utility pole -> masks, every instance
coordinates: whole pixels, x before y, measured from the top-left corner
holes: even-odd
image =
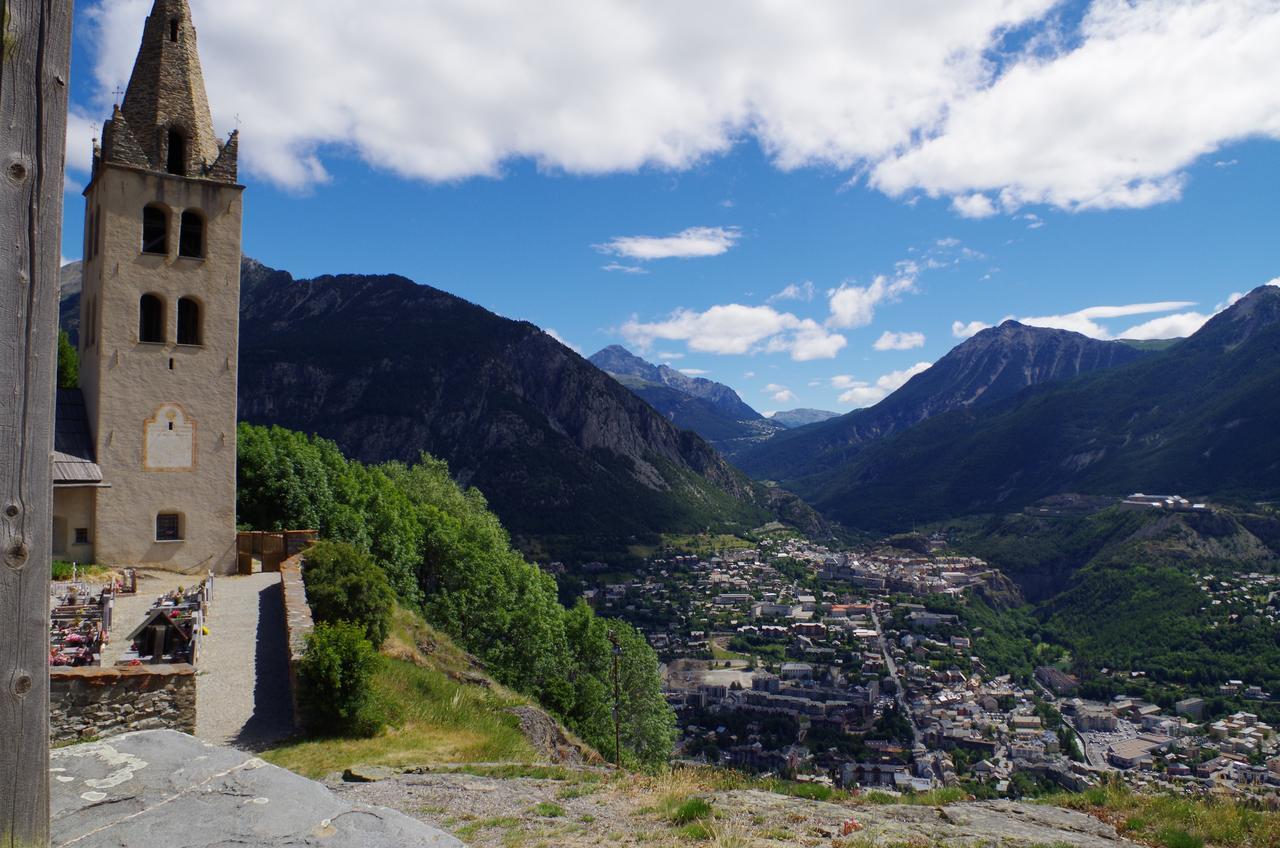
[[[47,846],[50,834],[48,629],[52,510],[51,456],[53,443],[62,210],[72,9],[72,0],[0,0],[0,315],[0,848]]]
[[[607,635],[612,645],[614,700],[613,712],[615,735],[615,764],[617,769],[621,770],[622,765],[620,734],[620,659],[622,651],[616,632],[611,629]]]

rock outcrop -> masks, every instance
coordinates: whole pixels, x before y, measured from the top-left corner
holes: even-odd
[[[463,843],[444,832],[393,810],[340,799],[324,786],[230,748],[221,748],[175,731],[152,731],[123,735],[107,741],[57,749],[51,755],[52,845],[82,848],[118,848],[122,846],[181,846],[188,848],[240,845],[267,848],[274,846],[324,846],[338,848],[462,848]]]

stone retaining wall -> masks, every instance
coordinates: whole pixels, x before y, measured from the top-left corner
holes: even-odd
[[[301,715],[298,705],[297,669],[305,651],[307,638],[314,628],[312,613],[306,597],[305,587],[302,575],[302,554],[297,554],[280,564],[280,576],[284,607],[284,618],[289,656],[289,677],[294,709],[295,724],[301,727]]]
[[[188,664],[51,669],[51,737],[54,742],[64,742],[97,737],[101,738],[133,731],[165,729],[194,733],[196,724],[196,680],[194,667]]]

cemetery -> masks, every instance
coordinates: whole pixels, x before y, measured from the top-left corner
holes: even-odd
[[[98,584],[78,579],[52,584],[49,641],[51,738],[57,742],[101,738],[131,731],[166,728],[194,732],[196,721],[196,669],[212,606],[213,576],[191,587],[178,586],[156,597],[139,620],[124,620],[118,600],[138,594],[138,573],[127,568]]]

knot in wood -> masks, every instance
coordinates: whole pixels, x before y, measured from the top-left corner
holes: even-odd
[[[27,178],[29,171],[29,165],[26,159],[22,157],[17,157],[10,160],[6,169],[6,174],[11,181],[17,184],[24,182]]]
[[[28,674],[24,673],[20,673],[14,678],[13,690],[14,694],[20,697],[25,696],[30,693],[33,687],[33,678]]]
[[[15,569],[21,568],[27,561],[30,554],[29,546],[23,539],[12,544],[5,553],[5,561],[8,566]]]
[[[5,509],[5,515],[10,518],[16,518],[20,513],[20,508],[15,504],[8,504]]]

